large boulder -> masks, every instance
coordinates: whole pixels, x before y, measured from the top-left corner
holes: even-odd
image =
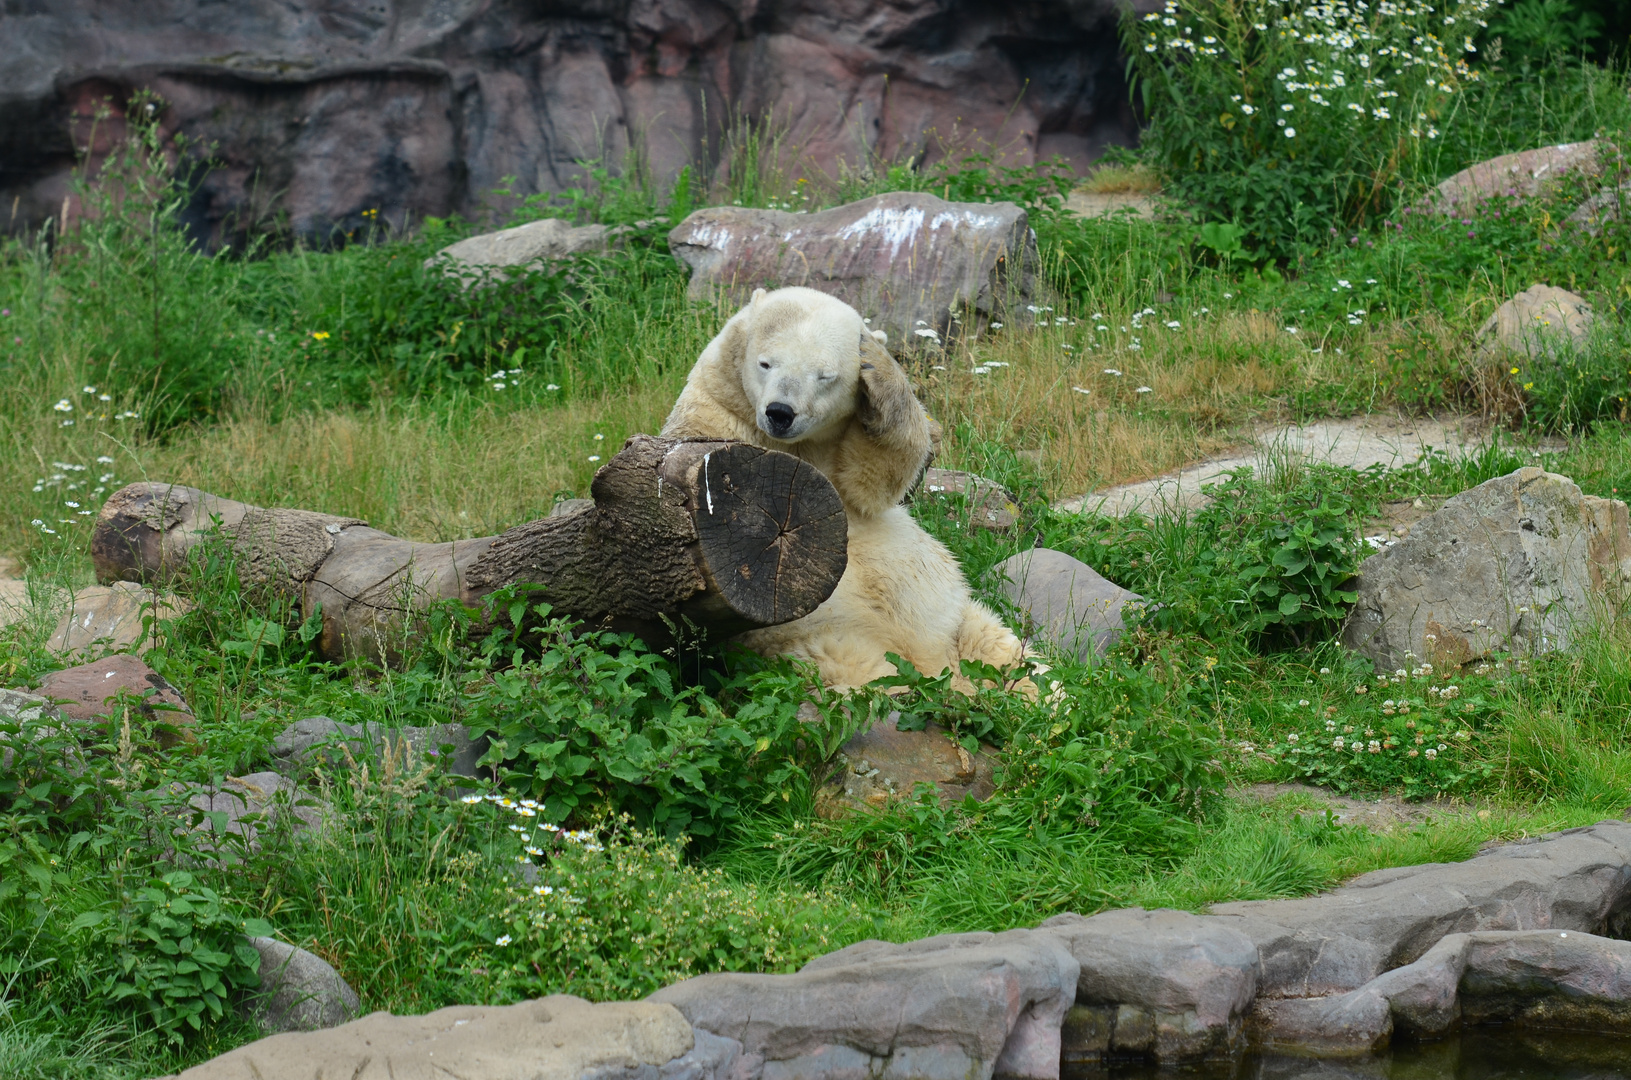
[[[810,1080],[838,1076],[895,1076],[937,1080],[989,1080],[994,1074],[1038,1080],[1057,1080],[1061,1066],[1061,1023],[1074,998],[1080,967],[1052,934],[1015,929],[1007,932],[945,935],[901,945],[867,940],[810,962],[795,975],[725,974],[702,975],[660,990],[647,1000],[676,1006],[695,1027],[739,1042],[745,1055],[735,1074],[737,1080]]]
[[[487,736],[475,736],[462,724],[392,727],[377,723],[356,724],[339,722],[320,715],[293,722],[276,736],[272,746],[273,770],[293,778],[322,763],[334,768],[344,763],[343,747],[355,761],[379,762],[390,756],[411,757],[416,762],[444,759],[449,774],[470,777],[478,776],[477,762],[486,753],[489,743]]]
[[[928,784],[943,804],[958,802],[969,795],[982,802],[995,793],[994,773],[999,761],[997,750],[981,744],[972,754],[952,738],[949,731],[931,723],[918,730],[901,731],[897,726],[901,713],[892,711],[881,721],[847,741],[833,760],[830,774],[816,792],[815,809],[819,816],[836,819],[855,809],[881,809],[896,801],[913,798],[918,784]]]
[[[334,1027],[351,1020],[361,1010],[358,995],[330,964],[305,949],[266,936],[247,939],[259,955],[259,987],[243,1001],[243,1012],[267,1032],[311,1031]]]
[[[724,1080],[738,1049],[726,1040],[695,1032],[674,1007],[641,1002],[593,1004],[565,994],[507,1006],[453,1006],[420,1016],[398,1017],[381,1011],[326,1030],[272,1035],[187,1070],[173,1080],[314,1080],[331,1077],[353,1080],[548,1080]]]
[[[1595,176],[1600,172],[1602,151],[1611,149],[1610,145],[1594,139],[1581,142],[1553,145],[1499,156],[1470,166],[1442,181],[1429,196],[1429,205],[1436,211],[1448,214],[1471,213],[1481,201],[1498,196],[1521,198],[1535,197],[1571,175]]]
[[[926,193],[894,192],[813,214],[719,206],[694,212],[669,233],[670,250],[693,270],[688,294],[699,300],[722,292],[736,303],[745,302],[754,289],[804,285],[837,296],[858,310],[874,330],[886,331],[891,349],[902,350],[942,343],[996,321],[1034,321],[1027,311],[1039,289],[1037,245],[1024,210],[1011,203],[951,203]]]
[[[1589,335],[1594,319],[1591,307],[1583,297],[1563,289],[1544,284],[1536,284],[1501,304],[1481,326],[1478,332],[1475,358],[1480,364],[1515,359],[1522,362],[1543,358],[1553,358],[1581,346]]]
[[[1418,522],[1404,539],[1368,558],[1359,569],[1356,604],[1343,628],[1342,642],[1388,671],[1422,661],[1444,670],[1501,651],[1531,654],[1566,647],[1581,626],[1599,617],[1631,580],[1631,522],[1624,502],[1583,495],[1571,479],[1528,466],[1450,498],[1440,510]]]
[[[180,692],[142,660],[130,654],[116,654],[99,660],[50,673],[42,679],[38,693],[53,700],[64,715],[73,720],[87,722],[122,718],[123,702],[129,703],[139,718],[156,725],[160,745],[168,748],[179,744],[197,742],[193,731],[196,721]]]
[[[585,187],[586,159],[601,159],[615,173],[632,157],[659,191],[688,165],[698,186],[760,168],[795,178],[838,177],[877,161],[935,162],[969,147],[996,151],[1007,165],[1027,165],[1062,153],[1083,167],[1105,143],[1131,143],[1137,130],[1118,53],[1117,6],[1106,0],[1046,0],[1032,7],[782,0],[747,6],[698,0],[606,5],[573,0],[544,5],[455,0],[431,4],[353,0],[170,0],[157,17],[150,6],[103,0],[53,0],[0,10],[0,228],[31,230],[78,204],[72,178],[82,150],[94,170],[124,130],[124,103],[141,87],[161,93],[163,146],[184,134],[200,158],[184,220],[210,248],[263,221],[278,220],[307,242],[417,226],[428,215],[480,218],[487,209],[510,210],[528,195]],[[95,122],[110,97],[113,116]]]
[[[1073,653],[1086,662],[1103,655],[1118,640],[1129,619],[1144,611],[1145,598],[1109,581],[1086,564],[1062,552],[1044,548],[1033,548],[1010,557],[993,568],[1005,596],[1028,616],[1035,635],[1067,653]]]
[[[157,626],[146,621],[177,617],[193,609],[191,602],[181,597],[157,593],[134,582],[116,581],[110,585],[89,587],[71,595],[67,611],[60,618],[47,643],[47,648],[60,654],[77,657],[96,652],[119,652],[157,645]],[[144,623],[152,631],[144,635]]]

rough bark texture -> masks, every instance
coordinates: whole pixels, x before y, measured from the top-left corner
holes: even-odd
[[[98,158],[121,132],[122,103],[138,88],[152,88],[170,103],[161,124],[215,150],[186,215],[201,241],[214,248],[238,228],[280,214],[304,241],[328,242],[335,232],[513,207],[521,196],[573,187],[587,157],[621,167],[630,148],[639,151],[660,186],[687,164],[716,174],[729,153],[723,131],[733,116],[770,117],[787,133],[784,167],[816,180],[876,160],[935,159],[962,147],[991,147],[1013,166],[1062,154],[1082,167],[1109,143],[1131,143],[1136,134],[1110,0],[1046,0],[1023,6],[976,0],[554,0],[447,0],[433,4],[390,0],[53,0],[0,6],[0,225],[9,231],[36,226],[74,204],[69,177],[78,151]],[[114,122],[92,124],[109,98]],[[513,196],[493,194],[511,176]]]
[[[636,436],[597,473],[592,485],[593,507],[521,525],[499,536],[436,544],[400,540],[353,519],[299,510],[257,508],[182,486],[151,482],[129,485],[106,500],[91,542],[98,579],[184,583],[193,566],[188,553],[210,536],[214,521],[236,556],[240,580],[249,588],[290,602],[300,617],[321,608],[324,655],[389,658],[412,613],[441,598],[473,605],[502,586],[525,585],[560,611],[596,626],[640,633],[655,644],[687,621],[714,639],[803,617],[831,595],[846,565],[847,523],[837,494],[822,475],[794,457],[740,443],[696,442]]]

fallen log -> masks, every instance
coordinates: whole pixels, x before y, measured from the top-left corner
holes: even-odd
[[[217,497],[194,488],[155,482],[131,484],[110,496],[99,515],[90,545],[98,579],[161,583],[184,590],[198,569],[197,547],[217,536],[230,547],[242,586],[287,601],[295,619],[322,611],[321,652],[325,657],[391,660],[415,622],[412,616],[438,600],[453,599],[473,608],[495,590],[513,585],[594,627],[638,633],[655,647],[670,642],[672,629],[690,624],[712,640],[803,617],[830,596],[845,568],[847,523],[838,495],[822,474],[793,456],[740,443],[689,441],[636,435],[595,474],[592,506],[524,524],[497,536],[435,544],[403,540],[372,528],[361,520],[302,510],[261,508]]]

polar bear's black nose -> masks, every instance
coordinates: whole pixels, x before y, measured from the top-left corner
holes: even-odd
[[[764,410],[765,418],[772,435],[779,435],[784,434],[791,428],[796,414],[794,409],[791,405],[781,402],[773,402],[765,406]]]

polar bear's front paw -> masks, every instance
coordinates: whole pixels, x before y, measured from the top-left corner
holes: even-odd
[[[877,438],[895,435],[922,425],[922,410],[904,373],[891,358],[877,362],[862,362],[854,413],[866,435]]]

